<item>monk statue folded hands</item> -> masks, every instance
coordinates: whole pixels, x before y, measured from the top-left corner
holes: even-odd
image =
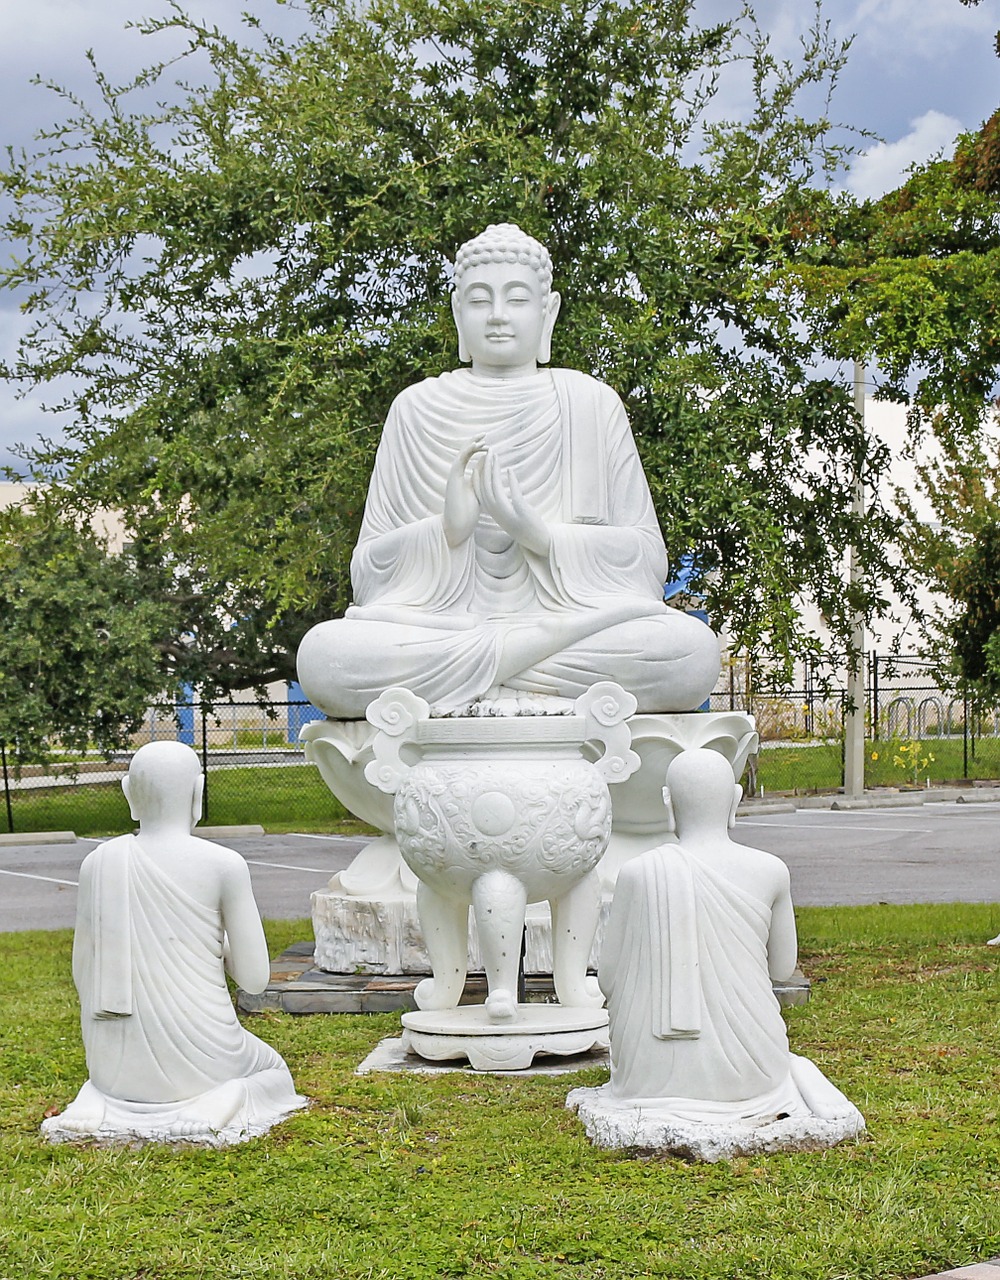
[[[544,369],[561,298],[553,289],[548,251],[513,225],[492,226],[458,251],[452,305],[465,367],[410,386],[395,399],[385,424],[351,569],[354,599],[344,618],[321,623],[307,634],[298,653],[299,679],[308,698],[333,718],[357,721],[385,688],[402,685],[427,700],[435,714],[472,713],[485,699],[505,710],[554,710],[601,680],[612,679],[635,695],[641,712],[692,710],[707,698],[720,670],[718,640],[705,624],[662,604],[667,555],[623,404],[611,387],[571,369]]]

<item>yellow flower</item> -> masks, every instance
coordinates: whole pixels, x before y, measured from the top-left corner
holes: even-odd
[[[874,750],[871,754],[871,760],[876,762],[879,758],[879,753]]]

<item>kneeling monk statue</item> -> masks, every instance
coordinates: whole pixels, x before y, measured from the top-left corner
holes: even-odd
[[[122,785],[140,833],[112,839],[92,850],[81,866],[73,964],[89,1078],[67,1110],[43,1121],[43,1133],[54,1142],[88,1138],[104,1142],[144,1140],[223,1146],[260,1134],[307,1101],[296,1094],[287,1066],[273,1048],[245,1030],[238,1020],[226,982],[226,971],[249,992],[262,992],[269,978],[268,950],[244,858],[236,852],[190,834],[201,811],[203,776],[196,752],[181,743],[160,740],[137,750]]]
[[[719,675],[719,643],[707,625],[662,604],[667,559],[646,480],[622,403],[612,388],[575,369],[544,369],[560,301],[546,248],[515,226],[502,223],[464,244],[456,257],[452,305],[465,367],[413,385],[396,397],[385,423],[351,571],[355,601],[343,619],[322,622],[307,634],[298,653],[299,680],[308,698],[333,718],[357,721],[385,688],[402,685],[428,701],[434,714],[472,713],[486,702],[498,713],[556,709],[551,699],[574,699],[600,680],[613,680],[636,696],[640,712],[693,710],[705,700]]]

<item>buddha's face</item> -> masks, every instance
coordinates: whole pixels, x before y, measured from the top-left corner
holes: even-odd
[[[559,309],[559,295],[550,291],[543,296],[541,283],[536,273],[528,264],[486,263],[468,268],[452,297],[453,313],[459,333],[461,359],[472,361],[473,369],[489,376],[507,377],[534,371],[538,361],[548,361],[552,329]]]

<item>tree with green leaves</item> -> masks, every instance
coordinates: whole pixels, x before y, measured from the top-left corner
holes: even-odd
[[[973,690],[995,697],[1000,685],[988,668],[999,648],[983,649],[989,635],[987,598],[1000,597],[1000,563],[994,557],[1000,514],[1000,440],[996,420],[1000,354],[1000,110],[979,129],[960,136],[953,155],[916,167],[899,190],[847,210],[830,231],[825,257],[790,265],[784,279],[788,294],[802,301],[805,320],[825,354],[839,360],[854,356],[877,368],[880,396],[908,406],[908,451],[917,468],[918,494],[896,491],[894,497],[904,518],[906,555],[913,574],[951,599],[928,624],[928,645],[949,677],[969,681]],[[930,501],[935,519],[922,520],[920,497]]]
[[[1000,699],[1000,557],[1000,523],[989,523],[980,528],[971,544],[955,562],[949,577],[950,590],[961,609],[947,628],[948,638],[953,645],[955,666],[971,691],[982,701],[994,706]]]
[[[172,645],[173,609],[167,600],[150,594],[151,583],[128,551],[111,552],[103,538],[88,528],[71,524],[49,493],[36,492],[25,507],[12,506],[0,511],[0,744],[15,763],[46,760],[57,745],[77,753],[94,746],[105,753],[127,746],[129,737],[141,724],[149,704],[164,692],[163,649]]]
[[[894,519],[876,503],[863,518],[850,509],[855,479],[877,479],[888,459],[857,423],[844,384],[817,371],[804,299],[782,287],[790,269],[826,261],[829,224],[852,206],[828,182],[844,159],[825,105],[846,56],[817,11],[797,64],[777,60],[748,10],[719,25],[698,27],[692,0],[341,0],[307,0],[308,30],[289,41],[251,24],[243,37],[202,25],[178,9],[142,30],[182,32],[203,78],[161,107],[144,106],[169,71],[155,66],[120,88],[96,73],[97,103],[69,100],[67,118],[9,164],[2,185],[16,205],[3,230],[21,249],[0,284],[25,291],[33,325],[7,375],[33,385],[68,379],[73,422],[64,444],[38,450],[31,461],[73,515],[110,505],[122,512],[138,562],[166,583],[177,607],[178,645],[190,677],[223,690],[291,673],[296,642],[314,621],[339,614],[350,600],[348,569],[375,447],[388,405],[403,386],[458,363],[447,298],[454,249],[490,221],[515,221],[550,247],[564,303],[552,361],[594,373],[621,393],[633,423],[670,553],[695,555],[713,622],[726,627],[737,647],[769,655],[780,667],[820,643],[802,630],[799,601],[813,598],[846,648],[854,610],[870,615],[884,606],[879,585],[845,584],[844,550],[854,544],[870,584],[907,582],[891,551]],[[752,104],[741,120],[719,118],[718,87],[741,76]]]

